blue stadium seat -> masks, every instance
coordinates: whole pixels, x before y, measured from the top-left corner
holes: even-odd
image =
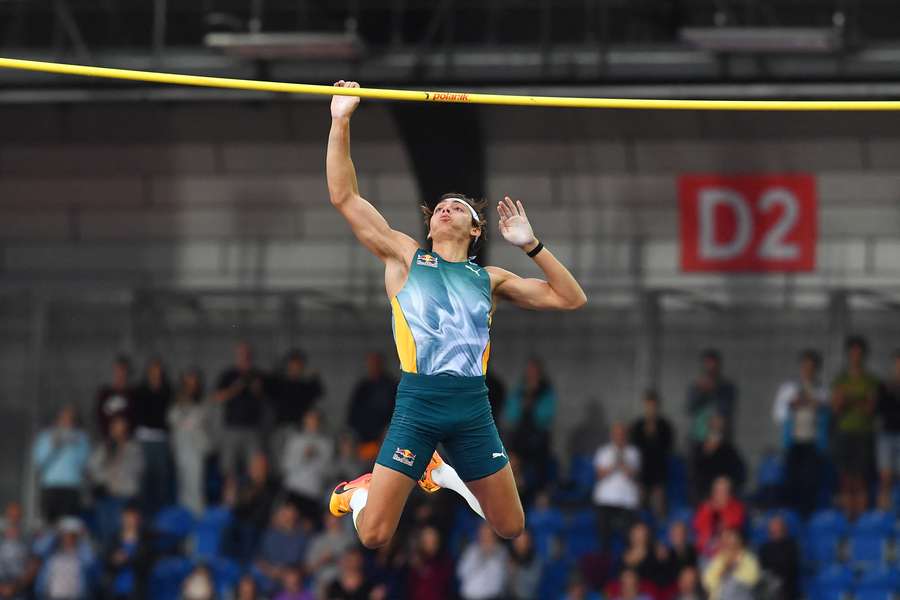
[[[848,543],[848,553],[850,562],[856,566],[865,567],[885,564],[888,559],[888,537],[877,533],[856,533],[849,538]]]
[[[674,522],[679,521],[686,523],[690,527],[692,526],[694,515],[695,514],[693,509],[688,507],[683,507],[678,509],[674,509],[669,512],[668,521],[670,525]]]
[[[830,534],[839,537],[846,535],[849,530],[849,524],[847,520],[839,510],[827,509],[818,511],[812,515],[807,525],[808,532],[812,535],[818,535],[824,533]]]
[[[171,600],[180,597],[180,589],[183,582],[194,568],[193,560],[181,557],[170,557],[159,560],[153,568],[149,580],[149,600]]]
[[[569,560],[559,559],[548,563],[543,568],[539,585],[539,592],[537,596],[540,598],[556,598],[565,591],[568,582],[572,564]]]
[[[688,483],[687,464],[685,459],[675,454],[669,454],[666,488],[666,496],[669,506],[677,509],[689,506],[688,495]]]
[[[783,462],[778,454],[767,454],[761,461],[758,468],[757,477],[759,487],[772,485],[777,486],[782,484],[784,480],[784,466]]]
[[[546,510],[530,510],[526,518],[526,524],[533,537],[535,548],[539,556],[546,559],[549,555],[552,545],[552,540],[560,534],[564,527],[564,521],[562,513],[557,508],[550,508]]]
[[[861,515],[853,525],[851,530],[854,535],[879,535],[884,537],[888,537],[896,531],[896,519],[893,514],[884,511],[874,510]]]
[[[238,563],[227,558],[217,557],[206,562],[213,576],[218,596],[222,597],[228,594],[236,586],[242,575],[242,569]]]
[[[595,473],[592,456],[586,455],[575,455],[570,462],[567,477],[567,485],[557,490],[554,496],[557,501],[568,504],[573,503],[583,503],[589,499],[594,485]]]
[[[157,545],[159,550],[163,552],[171,552],[177,549],[178,545],[193,531],[195,521],[191,512],[180,506],[170,506],[160,511],[154,520],[153,527],[158,536]]]
[[[878,567],[868,569],[863,571],[860,576],[856,586],[857,590],[876,589],[900,589],[900,572],[896,568],[889,566],[883,565]]]
[[[853,572],[848,568],[842,565],[832,564],[819,572],[812,583],[812,592],[809,597],[819,600],[842,600],[850,595],[852,591],[854,580]]]
[[[232,521],[232,512],[226,507],[209,508],[200,519],[196,521],[194,531],[194,553],[198,558],[205,559],[218,556],[221,550],[222,537]]]
[[[826,565],[837,562],[839,557],[838,555],[841,540],[841,536],[827,532],[815,533],[810,532],[806,536],[802,545],[804,555],[812,562],[821,565]]]
[[[857,589],[854,594],[854,600],[895,600],[896,597],[892,589],[887,588],[885,589],[865,589],[863,590]]]
[[[454,520],[454,525],[449,539],[448,546],[452,556],[458,557],[461,553],[465,544],[474,538],[476,532],[481,520],[468,506],[460,506],[457,511]]]
[[[576,560],[586,554],[599,550],[599,542],[597,530],[596,513],[591,509],[584,509],[573,512],[565,519],[562,534],[562,541],[570,557]]]

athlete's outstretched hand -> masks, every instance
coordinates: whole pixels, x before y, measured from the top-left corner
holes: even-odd
[[[521,201],[513,201],[510,197],[506,196],[498,205],[497,209],[499,214],[499,230],[503,237],[509,242],[518,247],[524,247],[532,244],[535,240],[535,238],[532,227],[527,217]]]
[[[360,103],[360,98],[353,96],[344,96],[336,95],[332,97],[331,112],[332,118],[349,118]],[[361,87],[357,82],[340,80],[334,84],[335,87],[356,88]]]

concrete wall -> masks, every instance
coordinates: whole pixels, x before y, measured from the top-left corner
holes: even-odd
[[[544,354],[560,390],[560,431],[579,422],[587,398],[599,399],[609,419],[630,417],[637,411],[634,367],[638,317],[633,308],[636,288],[694,290],[725,305],[719,313],[673,306],[663,317],[661,390],[669,412],[680,418],[684,389],[696,368],[696,353],[711,344],[725,351],[726,369],[741,387],[739,440],[754,454],[777,439],[768,422],[768,409],[777,381],[791,373],[797,349],[828,344],[825,291],[857,287],[895,292],[900,271],[900,125],[888,115],[801,115],[579,111],[493,108],[485,110],[490,197],[521,196],[538,233],[589,290],[593,304],[581,313],[536,315],[505,308],[495,318],[493,366],[508,379],[518,378],[528,353]],[[323,172],[328,108],[319,103],[140,106],[2,107],[0,115],[0,276],[4,289],[54,290],[64,298],[52,309],[40,391],[42,412],[66,398],[89,404],[93,387],[108,371],[109,356],[120,348],[164,352],[178,366],[194,361],[214,372],[228,361],[231,341],[242,335],[256,339],[263,361],[272,361],[293,342],[306,347],[326,376],[335,413],[341,414],[352,381],[360,371],[363,353],[373,346],[390,350],[390,332],[380,264],[354,242],[345,224],[328,204]],[[680,172],[807,171],[817,176],[820,207],[818,269],[812,274],[793,276],[684,276],[678,269],[676,181]],[[420,235],[417,190],[385,105],[367,104],[353,121],[353,151],[362,190],[397,229]],[[311,302],[288,331],[277,305],[211,306],[207,323],[168,307],[137,336],[130,328],[129,300],[118,293],[138,287],[245,290],[312,289],[351,302],[359,317]],[[2,410],[16,415],[27,395],[28,306],[1,308],[8,332],[2,343]],[[853,325],[874,337],[874,357],[882,368],[900,327],[896,313],[858,310]],[[490,261],[524,274],[536,273],[529,260],[494,236]],[[92,293],[91,303],[67,304],[64,299]],[[453,107],[435,106],[435,118]]]

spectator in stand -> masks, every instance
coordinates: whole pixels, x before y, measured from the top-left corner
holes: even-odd
[[[234,366],[227,369],[220,375],[216,388],[215,399],[224,405],[224,428],[220,447],[221,469],[227,478],[234,479],[241,473],[241,466],[246,467],[251,457],[260,450],[259,437],[265,401],[263,380],[263,374],[254,366],[252,350],[248,342],[240,342],[236,347],[235,354],[236,358]]]
[[[371,351],[366,357],[366,376],[357,382],[351,397],[348,411],[347,424],[354,433],[359,446],[358,450],[360,459],[369,463],[373,462],[379,450],[381,440],[390,421],[393,412],[397,387],[397,380],[385,372],[383,354]]]
[[[693,459],[693,466],[694,490],[695,498],[705,498],[709,493],[710,487],[715,479],[725,476],[732,482],[737,490],[741,489],[744,483],[746,470],[744,461],[736,448],[724,435],[724,421],[719,415],[714,415],[710,420],[706,440],[696,448]]]
[[[567,587],[567,590],[563,600],[602,600],[602,596],[596,592],[590,590],[585,581],[575,575],[570,581]]]
[[[621,560],[623,568],[635,572],[642,581],[657,581],[662,567],[657,560],[649,526],[642,522],[637,522],[630,528],[628,543]]]
[[[205,460],[212,447],[210,418],[210,407],[205,400],[202,375],[199,369],[193,368],[185,372],[181,379],[181,384],[174,403],[169,410],[167,418],[172,435],[171,439],[177,475],[178,503],[198,515],[202,514],[205,508],[204,477]]]
[[[724,418],[724,434],[727,439],[732,439],[733,422],[737,403],[737,390],[734,384],[722,376],[722,360],[719,351],[714,349],[707,349],[701,353],[702,372],[699,377],[689,388],[686,401],[686,411],[690,421],[689,439],[696,445],[701,445],[707,439],[711,420],[715,414]]]
[[[108,436],[109,423],[116,416],[125,416],[130,425],[133,421],[133,390],[130,385],[130,361],[125,355],[118,355],[113,362],[113,377],[111,383],[102,385],[96,395],[97,430],[101,439]]]
[[[252,574],[245,574],[239,581],[236,588],[235,600],[268,600],[259,590],[255,579]],[[309,600],[314,600],[311,596]]]
[[[703,555],[712,556],[718,549],[720,538],[725,531],[731,529],[740,530],[745,525],[746,515],[746,510],[742,502],[733,496],[731,481],[725,476],[716,479],[713,484],[710,497],[699,507],[694,518],[694,527],[697,548]]]
[[[247,480],[241,485],[229,484],[227,493],[233,506],[234,522],[230,532],[231,554],[243,562],[250,560],[253,556],[262,533],[268,525],[273,508],[281,489],[272,477],[267,458],[261,452],[253,455],[250,461]]]
[[[301,570],[296,567],[287,567],[284,572],[282,578],[282,590],[275,598],[275,600],[314,600],[314,596],[303,588],[303,579]]]
[[[662,587],[669,587],[677,582],[681,574],[686,567],[697,567],[697,553],[694,547],[690,544],[688,526],[682,521],[674,521],[669,527],[667,544],[658,544],[657,553],[657,560],[660,565],[659,576],[657,580]]]
[[[677,582],[677,590],[675,595],[672,600],[705,600],[706,597],[700,583],[698,574],[695,566],[687,566],[682,569],[678,575]]]
[[[121,514],[121,527],[117,537],[106,546],[103,553],[103,589],[106,598],[113,600],[140,599],[147,597],[147,585],[150,572],[155,560],[154,540],[143,527],[143,518],[137,505],[127,505]]]
[[[771,600],[792,600],[799,597],[800,558],[799,549],[796,541],[790,536],[784,519],[778,515],[769,520],[768,529],[768,540],[760,547],[759,554],[760,564],[764,572],[778,579],[778,596]]]
[[[593,493],[593,501],[597,508],[599,532],[603,544],[608,548],[613,534],[624,535],[634,522],[639,504],[639,490],[637,482],[640,473],[641,463],[639,451],[634,446],[628,445],[626,427],[621,423],[614,423],[611,428],[611,442],[598,449],[594,458],[596,481]]]
[[[815,509],[822,470],[823,457],[827,451],[829,424],[828,390],[819,380],[821,357],[815,350],[805,350],[800,356],[800,373],[798,378],[787,381],[780,386],[776,395],[773,411],[773,418],[782,431],[786,451],[785,494],[789,505],[806,517]]]
[[[539,600],[538,595],[543,563],[537,554],[531,534],[528,530],[524,530],[522,534],[512,541],[509,568],[509,575],[510,587],[508,596],[509,600]]]
[[[90,542],[85,535],[83,524],[78,518],[67,516],[59,520],[56,539],[50,543],[56,547],[51,550],[37,581],[37,596],[43,600],[90,600],[95,597],[94,573],[96,566],[96,558]]]
[[[508,572],[508,554],[506,548],[500,544],[494,532],[487,523],[482,523],[478,530],[477,540],[469,544],[463,552],[457,565],[457,575],[460,581],[460,596],[465,600],[498,600],[502,598],[507,586]]]
[[[270,527],[264,532],[258,553],[256,557],[256,568],[272,581],[280,581],[291,567],[301,564],[305,558],[309,542],[309,537],[308,533],[301,524],[297,510],[293,504],[286,502],[278,507],[274,513]]]
[[[624,569],[621,574],[618,582],[617,591],[608,595],[613,600],[652,600],[652,595],[642,590],[641,579],[636,571],[629,569]]]
[[[102,544],[107,543],[114,537],[121,520],[121,513],[126,504],[139,498],[140,485],[144,468],[144,459],[140,446],[130,438],[129,424],[125,417],[120,415],[111,420],[109,428],[109,438],[96,447],[90,458],[88,469],[97,501],[95,512],[99,536]]]
[[[324,389],[318,373],[307,369],[307,356],[302,350],[294,349],[287,354],[283,373],[271,380],[269,396],[273,407],[275,426],[276,427],[271,450],[274,455],[278,456],[282,454],[286,437],[302,422],[307,411],[316,406],[317,401],[324,395]]]
[[[135,437],[143,453],[144,467],[141,485],[141,497],[145,514],[152,516],[160,509],[174,503],[172,461],[169,449],[167,414],[172,403],[173,391],[161,360],[153,357],[148,363],[143,380],[134,391],[133,400],[133,409]]]
[[[327,477],[329,484],[344,481],[351,481],[357,477],[360,472],[364,472],[365,467],[359,457],[357,450],[357,444],[354,435],[351,431],[347,430],[340,433],[337,437],[337,454],[330,466],[330,471]]]
[[[54,524],[60,517],[69,515],[74,516],[81,513],[81,489],[90,452],[90,448],[87,436],[77,425],[75,407],[68,405],[60,409],[53,426],[41,432],[36,438],[33,449],[33,462],[40,487],[40,500],[43,517],[47,524]]]
[[[640,481],[645,503],[658,518],[666,513],[665,491],[667,480],[669,455],[671,454],[674,436],[672,427],[668,419],[662,416],[659,409],[659,398],[655,390],[647,390],[643,397],[644,415],[633,423],[630,430],[630,441],[640,451],[641,459]]]
[[[360,551],[355,548],[346,552],[340,560],[340,571],[338,577],[328,585],[324,595],[325,600],[372,600],[373,587],[366,580],[363,570],[363,557]]]
[[[881,422],[881,429],[878,436],[877,460],[880,478],[879,507],[887,511],[891,505],[891,492],[895,474],[900,473],[900,348],[893,353],[893,373],[891,379],[885,382],[879,400],[878,412]]]
[[[209,568],[204,565],[198,565],[187,577],[182,584],[180,600],[216,600],[216,595],[215,583]]]
[[[22,508],[17,502],[11,502],[5,507],[3,530],[0,539],[0,600],[23,600],[30,595],[31,588],[38,570],[39,562],[31,553],[30,542],[24,531],[22,523]]]
[[[542,362],[536,357],[532,356],[527,360],[523,380],[507,398],[504,409],[506,426],[514,431],[524,425],[533,430],[545,432],[549,431],[554,421],[557,401],[555,389],[545,372]]]
[[[527,361],[523,380],[507,398],[504,409],[504,424],[509,450],[519,455],[526,476],[530,482],[529,487],[538,489],[545,487],[548,472],[551,443],[551,431],[556,409],[556,393],[553,385],[547,376],[540,360],[534,356]]]
[[[306,557],[306,571],[313,576],[313,586],[319,597],[339,575],[339,562],[342,555],[348,550],[357,546],[356,537],[345,528],[343,522],[326,511],[323,518],[324,529],[312,538]]]
[[[703,573],[703,583],[709,595],[709,600],[755,600],[754,589],[760,579],[760,569],[756,557],[744,547],[743,537],[739,529],[729,528],[723,532],[721,546]]]
[[[448,600],[452,597],[453,589],[453,563],[449,556],[443,550],[441,542],[441,535],[436,527],[428,525],[421,529],[415,543],[411,557],[407,588],[409,598],[419,600]]]
[[[832,407],[835,422],[833,455],[838,470],[841,504],[852,521],[868,508],[868,482],[875,472],[874,449],[875,414],[879,384],[877,378],[866,370],[865,364],[868,348],[867,340],[858,336],[851,336],[846,340],[847,364],[845,370],[836,377],[832,385]]]
[[[334,446],[332,439],[321,431],[321,414],[318,409],[312,408],[304,413],[302,430],[289,433],[285,444],[281,462],[282,480],[289,496],[290,501],[294,503],[304,518],[317,525],[322,508],[322,502],[326,495],[327,488],[335,482],[326,480],[333,462]]]

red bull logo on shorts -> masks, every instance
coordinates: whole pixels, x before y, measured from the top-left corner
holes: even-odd
[[[395,451],[393,455],[393,460],[397,461],[408,466],[413,466],[416,456],[414,453],[407,449],[402,449],[398,447]]]

